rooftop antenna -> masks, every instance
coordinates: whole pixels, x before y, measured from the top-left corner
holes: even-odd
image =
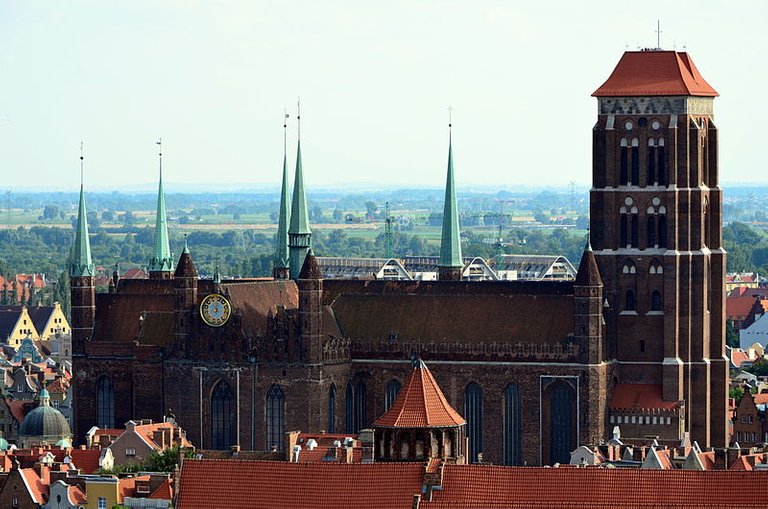
[[[385,242],[386,258],[393,258],[393,221],[390,214],[390,205],[388,200],[385,204]]]
[[[159,166],[160,178],[162,181],[162,138],[159,138],[156,142],[156,144],[160,147],[158,148],[159,152]]]
[[[297,100],[297,116],[298,128],[297,132],[298,140],[300,141],[301,120],[300,107],[300,96]]]
[[[660,42],[660,35],[662,32],[660,29],[660,20],[657,19],[657,31],[656,29],[657,37],[657,47],[655,47],[659,50],[661,49]]]
[[[80,170],[81,184],[81,188],[83,185],[83,169],[84,165],[83,146],[83,142],[81,139],[80,146],[80,158],[79,156],[80,162]]]
[[[284,126],[283,124],[284,130],[284,154],[287,154],[287,120],[289,117],[289,115],[286,108],[284,108]]]

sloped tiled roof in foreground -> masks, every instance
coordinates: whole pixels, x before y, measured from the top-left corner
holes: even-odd
[[[414,494],[421,493],[423,463],[378,463],[370,464],[296,463],[261,461],[221,460],[200,460],[188,459],[183,462],[176,509],[206,509],[221,507],[291,509],[357,508],[398,509],[411,507]]]
[[[675,96],[691,96],[714,97],[719,95],[703,78],[686,52],[654,50],[630,51],[625,52],[608,80],[593,93],[593,97]]]
[[[394,427],[411,428],[454,427],[467,423],[449,404],[440,388],[424,362],[419,360],[409,376],[389,410],[381,417],[374,422],[374,427]]]

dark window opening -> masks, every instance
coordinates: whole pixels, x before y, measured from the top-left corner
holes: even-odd
[[[401,383],[397,380],[392,380],[386,385],[385,402],[385,412],[389,409],[394,402],[396,398],[402,387]]]
[[[655,147],[648,147],[647,159],[648,171],[647,181],[647,185],[653,185],[657,182],[656,177],[656,163],[655,159],[656,153]]]
[[[467,436],[469,440],[469,459],[472,464],[478,462],[478,454],[482,452],[482,447],[483,435],[482,431],[483,423],[483,397],[481,387],[476,383],[472,382],[465,389],[465,410],[464,415],[467,421]]]
[[[637,214],[632,214],[632,219],[631,236],[632,238],[631,245],[638,248],[639,242],[639,237],[638,218]]]
[[[328,403],[328,418],[327,431],[332,434],[335,433],[335,406],[336,390],[335,385],[331,384],[329,388]]]
[[[665,150],[665,146],[659,146],[657,150],[658,164],[658,182],[662,185],[666,186],[668,183],[666,173]]]
[[[662,311],[663,306],[662,297],[660,291],[654,289],[651,296],[651,311]]]
[[[647,248],[653,248],[656,244],[656,220],[655,216],[651,215],[647,217]]]
[[[97,424],[99,428],[114,428],[115,421],[114,412],[114,389],[110,378],[106,376],[101,376],[97,382],[96,387],[97,419]]]
[[[572,441],[573,434],[572,431],[573,422],[572,415],[572,396],[570,388],[564,383],[558,382],[557,386],[553,390],[551,396],[550,419],[551,428],[550,439],[550,463],[568,464],[570,460],[570,453],[575,447]]]
[[[628,231],[627,233],[628,225],[628,218],[626,214],[622,214],[620,224],[620,237],[619,248],[623,248],[627,246],[628,236]]]
[[[658,243],[659,247],[666,248],[667,246],[667,220],[665,215],[661,215],[659,218],[658,231],[658,238],[659,236]]]
[[[266,422],[267,450],[275,449],[279,451],[284,450],[285,419],[285,399],[282,389],[277,385],[272,385],[267,393],[266,402]]]
[[[628,174],[627,167],[628,169],[627,160],[627,147],[620,147],[620,180],[619,185],[626,185],[628,182]]]
[[[212,449],[217,450],[229,449],[234,443],[234,421],[232,417],[234,413],[234,402],[235,396],[230,386],[226,381],[222,380],[216,386],[211,397],[211,431]]]
[[[354,433],[354,396],[353,389],[351,383],[348,383],[345,394],[345,433]]]
[[[635,303],[634,292],[631,290],[626,290],[625,297],[625,305],[624,310],[629,311],[634,311],[635,309]]]
[[[504,399],[504,465],[522,465],[522,444],[521,421],[521,410],[519,390],[516,384],[510,384],[505,388]]]

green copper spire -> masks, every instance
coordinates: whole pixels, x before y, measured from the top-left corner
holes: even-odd
[[[171,273],[174,269],[174,263],[173,256],[170,249],[164,193],[162,177],[162,141],[161,139],[156,143],[160,145],[159,160],[159,183],[157,209],[153,255],[149,264],[149,272],[164,273],[162,272]]]
[[[81,174],[81,184],[79,202],[78,217],[76,235],[72,263],[70,269],[70,276],[74,277],[95,276],[95,269],[92,260],[88,232],[86,205],[84,196],[83,177],[83,166],[82,143],[80,156]]]
[[[439,267],[450,268],[459,268],[463,267],[459,227],[458,209],[454,179],[454,173],[452,157],[452,142],[449,134],[449,149],[447,174],[442,231]]]
[[[276,237],[276,244],[273,275],[275,279],[288,279],[289,259],[288,222],[290,215],[290,205],[288,199],[288,179],[287,156],[287,124],[284,120],[284,154],[281,195],[279,208],[278,227]],[[289,116],[286,113],[284,119]]]
[[[289,241],[289,255],[290,275],[291,279],[296,279],[301,271],[306,255],[311,246],[311,230],[309,226],[308,210],[304,187],[300,140],[300,111],[297,119],[299,123],[298,131],[299,137],[297,152],[296,166],[290,224],[288,231]]]

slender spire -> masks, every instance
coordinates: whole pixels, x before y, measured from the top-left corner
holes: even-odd
[[[449,148],[444,210],[442,229],[440,258],[439,267],[443,268],[460,269],[463,267],[460,238],[458,209],[454,179],[454,173],[452,155],[452,122],[450,116],[452,109],[449,107]]]
[[[162,138],[155,143],[159,146],[159,182],[155,234],[153,255],[150,260],[149,269],[150,273],[167,273],[170,275],[174,268],[174,262],[170,247],[168,231],[166,210],[163,186],[162,163]]]
[[[95,276],[95,269],[92,261],[90,245],[88,234],[87,215],[84,193],[83,176],[84,159],[83,152],[83,145],[81,141],[80,152],[80,170],[81,182],[77,226],[75,242],[72,263],[70,269],[70,276],[74,277]]]
[[[291,207],[290,224],[288,231],[289,239],[289,251],[290,277],[295,280],[298,276],[306,255],[311,245],[311,232],[306,197],[304,187],[300,140],[299,138],[297,146],[297,153],[293,195]],[[300,126],[300,103],[297,118]]]
[[[275,251],[273,276],[277,279],[288,279],[289,259],[288,221],[290,216],[290,205],[288,195],[287,142],[287,120],[290,116],[284,111],[284,151],[282,181],[281,194],[279,209],[278,226],[276,237],[276,246]]]

